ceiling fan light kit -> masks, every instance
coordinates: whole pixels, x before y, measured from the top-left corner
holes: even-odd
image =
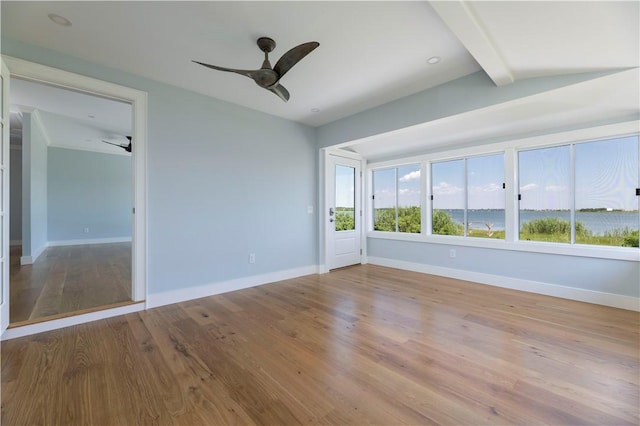
[[[289,50],[279,59],[274,67],[272,67],[268,57],[269,53],[275,49],[276,45],[275,41],[268,37],[262,37],[257,40],[257,44],[260,50],[264,52],[264,60],[260,69],[256,70],[244,70],[221,67],[193,60],[194,63],[216,70],[236,73],[253,79],[256,84],[261,87],[272,92],[286,102],[290,99],[290,95],[287,89],[279,83],[280,79],[298,62],[319,46],[319,43],[314,41],[301,44]]]

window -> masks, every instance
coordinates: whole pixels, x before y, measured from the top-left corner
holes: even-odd
[[[336,165],[335,173],[336,177],[335,188],[335,200],[336,204],[335,219],[335,231],[350,231],[355,230],[355,174],[356,170],[352,167],[340,165]]]
[[[464,169],[465,167],[464,160],[451,161],[441,162],[432,164],[432,193],[433,197],[432,208],[432,233],[440,235],[459,235],[461,236],[465,234],[464,228],[466,208],[465,197]]]
[[[636,189],[639,185],[639,159],[638,136],[632,136],[605,140],[586,142],[554,147],[521,151],[518,156],[520,200],[519,216],[520,222],[520,239],[524,240],[614,246],[638,246],[639,213]]]
[[[545,253],[637,261],[640,228],[640,136],[637,131],[639,121],[529,137],[523,139],[460,148],[381,163],[372,165],[372,214],[374,231],[372,237]],[[419,238],[409,233],[419,233],[425,230]],[[405,166],[402,161],[419,163]],[[428,221],[420,224],[421,215]],[[420,211],[421,204],[429,210]]]
[[[504,154],[496,154],[435,163],[432,164],[432,190],[433,198],[432,233],[442,235],[455,235],[482,238],[505,238]]]
[[[505,206],[504,175],[504,154],[498,154],[471,158],[467,159],[468,224],[467,235],[472,237],[505,239]]]
[[[413,233],[421,233],[421,175],[419,163],[395,168],[373,170],[373,228],[377,231]]]
[[[638,236],[639,222],[637,189],[639,181],[639,158],[638,137],[634,136],[579,144],[575,144],[575,243],[613,246],[638,246]]]
[[[520,202],[519,215],[520,230],[519,235],[520,240],[545,241],[550,242],[569,243],[571,239],[570,211],[571,205],[570,182],[570,164],[571,160],[570,145],[556,147],[530,150],[520,152],[518,157],[519,171],[519,198]]]

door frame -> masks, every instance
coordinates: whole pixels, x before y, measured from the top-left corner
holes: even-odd
[[[54,68],[10,56],[2,55],[2,62],[7,66],[10,78],[19,78],[82,92],[96,96],[130,103],[132,107],[132,135],[135,142],[132,146],[132,186],[133,200],[132,223],[132,289],[131,294],[133,302],[144,302],[147,297],[147,195],[146,169],[147,121],[147,93],[143,91]],[[2,242],[4,248],[8,250],[9,246],[9,235],[3,235]],[[105,317],[111,316],[106,308],[103,312]],[[143,305],[139,310],[147,308]],[[19,327],[25,328],[30,326]]]
[[[360,161],[360,205],[363,212],[360,224],[360,245],[362,249],[362,254],[360,257],[361,264],[365,264],[367,259],[366,240],[366,209],[364,201],[364,171],[366,163],[362,156],[356,153],[338,149],[321,149],[320,158],[319,177],[319,181],[321,185],[319,189],[319,207],[318,212],[319,234],[319,252],[322,256],[319,262],[319,273],[326,273],[330,271],[329,266],[329,243],[331,236],[331,230],[326,219],[327,211],[328,207],[331,203],[331,197],[334,195],[329,193],[328,179],[332,178],[332,173],[330,167],[329,156],[334,156],[343,157],[348,159]]]
[[[9,267],[10,263],[9,256],[9,187],[9,154],[10,136],[9,132],[10,120],[4,120],[10,115],[9,106],[9,85],[10,77],[8,69],[4,61],[0,57],[0,63],[2,79],[1,95],[0,98],[2,114],[0,118],[2,121],[2,135],[0,147],[0,155],[2,159],[0,163],[1,184],[0,193],[0,216],[2,219],[0,232],[2,239],[0,265],[0,333],[3,333],[8,326],[9,322]]]

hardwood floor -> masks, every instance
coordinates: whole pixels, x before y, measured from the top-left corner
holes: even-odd
[[[553,424],[634,425],[639,423],[640,317],[638,313],[375,266],[363,265],[182,303],[2,343],[2,425],[101,425],[342,424],[449,424]]]
[[[131,300],[131,243],[100,244],[50,247],[44,251],[32,265],[20,265],[21,246],[11,246],[10,281],[10,323],[31,322],[93,308],[125,302]]]

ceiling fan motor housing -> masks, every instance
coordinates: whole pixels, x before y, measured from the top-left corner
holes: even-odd
[[[268,37],[262,37],[257,40],[257,44],[260,49],[261,50],[266,53],[273,51],[276,46],[276,44],[274,40]]]

